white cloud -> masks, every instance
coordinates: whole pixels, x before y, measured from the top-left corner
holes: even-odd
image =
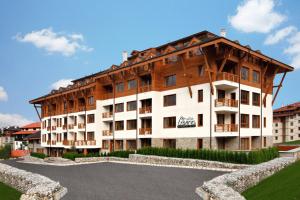
[[[285,16],[275,11],[274,10],[275,4],[275,0],[246,0],[237,7],[237,12],[234,16],[229,16],[229,21],[232,26],[238,30],[249,33],[252,32],[267,33],[276,27],[283,22],[286,18]]]
[[[285,53],[291,56],[292,58],[291,66],[292,66],[299,69],[300,67],[300,32],[298,32],[296,33],[288,39],[289,46],[285,49],[284,48],[284,53]]]
[[[264,44],[268,45],[272,45],[277,43],[281,41],[297,30],[297,28],[293,26],[289,26],[284,28],[283,28],[277,31],[276,33],[268,35],[268,36],[265,41]]]
[[[66,86],[74,84],[72,82],[73,79],[62,79],[60,80],[59,80],[53,83],[51,86],[52,89],[59,89],[61,87],[68,87]]]
[[[8,114],[0,113],[0,127],[11,126],[21,126],[25,125],[29,123],[32,123],[32,121],[27,119],[22,116],[18,114]]]
[[[8,100],[8,96],[6,91],[5,90],[1,85],[0,87],[0,101],[7,101]]]
[[[76,53],[76,51],[80,50],[89,52],[93,50],[93,48],[88,47],[82,44],[83,39],[84,39],[82,34],[71,34],[71,35],[53,32],[52,28],[46,28],[48,29],[36,30],[38,31],[33,31],[22,36],[21,34],[17,34],[15,37],[17,41],[31,43],[37,47],[45,50],[49,53],[60,53],[65,56],[70,56]]]

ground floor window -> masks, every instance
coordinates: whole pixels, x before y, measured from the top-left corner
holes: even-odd
[[[127,140],[126,143],[126,150],[135,150],[136,148],[136,140]]]
[[[143,148],[144,147],[151,147],[151,138],[144,138],[140,139],[141,143],[141,147]]]
[[[166,148],[176,148],[176,139],[164,139],[163,142],[163,147]]]
[[[102,148],[104,149],[108,149],[109,147],[109,140],[103,140],[102,143]]]
[[[115,150],[123,150],[123,140],[115,140]]]
[[[249,150],[250,148],[250,139],[248,138],[241,138],[241,150]]]
[[[202,149],[203,147],[203,139],[198,139],[197,142],[197,149]]]

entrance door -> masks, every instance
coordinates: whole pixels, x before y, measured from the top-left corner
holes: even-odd
[[[224,124],[225,122],[225,115],[223,114],[217,114],[217,124],[220,125]]]
[[[249,138],[241,138],[241,150],[249,150],[250,145],[249,144]]]
[[[236,122],[236,115],[235,114],[231,114],[231,124],[235,124]]]

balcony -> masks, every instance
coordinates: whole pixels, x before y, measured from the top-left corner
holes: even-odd
[[[225,72],[222,72],[217,74],[217,78],[218,82],[220,80],[225,80],[233,82],[239,82],[239,78],[238,75],[233,74]]]
[[[148,107],[143,107],[139,109],[139,113],[142,114],[151,113],[152,111],[152,106],[146,106]]]
[[[52,140],[51,143],[52,145],[56,145],[56,140]]]
[[[140,93],[147,92],[152,90],[152,85],[145,85],[140,87],[139,86],[139,91]]]
[[[72,140],[63,140],[63,145],[68,146],[74,146],[74,143],[76,143]]]
[[[221,99],[216,99],[215,102],[215,107],[219,107],[223,106],[230,107],[238,107],[238,100],[232,99],[223,98]]]
[[[78,123],[78,129],[84,129],[85,127],[85,123]]]
[[[49,125],[47,128],[47,131],[50,131],[51,129],[51,127]]]
[[[102,96],[103,99],[112,99],[113,97],[113,93],[112,92],[110,93],[104,93]]]
[[[103,136],[112,136],[112,130],[103,130],[102,133]]]
[[[96,145],[96,141],[94,140],[85,140],[87,141],[83,140],[77,140],[79,141],[75,141],[75,146],[92,146]]]
[[[105,118],[110,118],[114,115],[113,114],[112,112],[104,112],[103,114],[102,112],[102,117]]]
[[[55,131],[56,130],[56,126],[52,126],[52,130]]]
[[[237,132],[238,130],[238,125],[236,124],[216,124],[215,127],[215,132]]]
[[[152,134],[152,128],[140,128],[139,131],[139,135],[148,135]]]
[[[66,130],[67,128],[67,124],[64,124],[63,126],[63,130]]]
[[[47,140],[47,145],[50,145],[51,144],[51,140]]]
[[[74,129],[74,124],[69,124],[68,127],[68,129]]]
[[[81,111],[85,111],[85,106],[79,106],[78,109],[79,113]]]

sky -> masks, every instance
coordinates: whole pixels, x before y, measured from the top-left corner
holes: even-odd
[[[49,93],[52,89],[68,85],[71,80],[103,70],[114,64],[120,64],[122,59],[122,51],[142,50],[150,47],[154,47],[204,30],[219,34],[222,28],[226,29],[228,39],[237,40],[244,45],[249,44],[252,49],[259,49],[265,54],[295,67],[295,71],[287,75],[273,108],[289,104],[300,100],[300,93],[298,87],[300,83],[300,18],[299,10],[300,1],[292,0],[235,0],[227,1],[211,0],[207,1],[191,0],[184,1],[176,0],[155,0],[147,1],[133,0],[123,1],[112,0],[108,1],[60,0],[43,1],[35,0],[22,1],[8,0],[1,0],[0,5],[0,126],[13,125],[21,125],[38,120],[34,107],[27,102],[32,99]],[[280,81],[279,75],[275,81]]]

